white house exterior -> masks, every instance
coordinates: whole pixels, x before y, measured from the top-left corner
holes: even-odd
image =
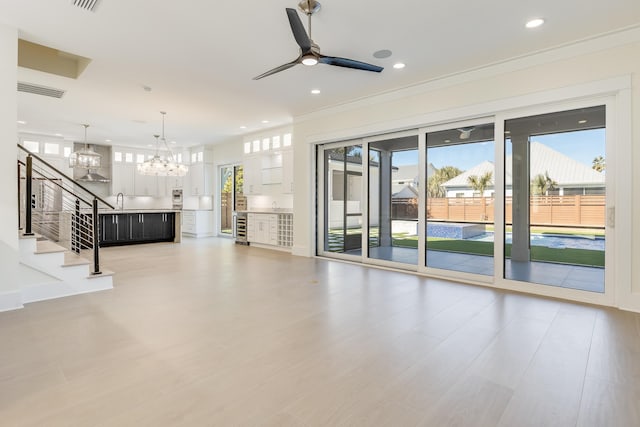
[[[539,174],[548,174],[551,179],[557,183],[557,189],[553,194],[563,195],[604,194],[605,182],[604,172],[598,172],[592,168],[538,142],[531,142],[530,147],[530,175],[531,179]],[[484,190],[484,197],[491,197],[494,192],[495,167],[492,161],[484,161],[442,184],[446,191],[446,197],[467,197],[480,196],[469,186],[469,177],[474,176],[479,177],[489,172],[493,173],[490,185]],[[512,174],[512,167],[511,154],[505,158],[505,184],[506,196],[511,196]]]

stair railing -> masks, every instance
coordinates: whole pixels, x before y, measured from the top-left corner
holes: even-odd
[[[114,206],[43,159],[18,144],[18,178],[19,228],[27,236],[37,233],[78,254],[88,251],[92,252],[93,264],[91,275],[101,274],[99,255],[99,214],[101,209],[115,210]]]

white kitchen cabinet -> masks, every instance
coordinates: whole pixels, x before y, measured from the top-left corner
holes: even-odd
[[[134,177],[134,195],[139,196],[158,196],[158,181],[156,176],[151,176],[143,175],[136,171]]]
[[[135,165],[128,163],[114,163],[112,166],[112,194],[115,195],[121,193],[127,196],[135,195],[134,182],[136,171]]]
[[[243,191],[244,195],[254,195],[262,193],[262,170],[261,159],[259,155],[252,155],[243,157],[243,174],[244,178]]]
[[[282,154],[282,192],[286,194],[290,194],[294,192],[294,154],[292,150],[285,150]]]
[[[193,163],[189,168],[189,194],[193,196],[204,196],[212,194],[212,182],[213,174],[212,176],[213,165],[206,163]]]
[[[276,246],[278,245],[278,214],[247,213],[247,240],[251,243],[255,243]]]
[[[193,237],[209,237],[214,235],[214,216],[212,210],[182,210],[182,234]]]

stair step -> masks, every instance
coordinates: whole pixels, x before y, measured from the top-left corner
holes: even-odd
[[[90,274],[87,278],[89,279],[93,279],[101,277],[113,276],[116,274],[113,271],[105,269],[101,269],[101,274],[97,274],[97,275]]]
[[[37,240],[37,248],[35,252],[37,254],[54,253],[67,252],[67,249],[53,242],[46,240],[41,240],[43,241]]]
[[[87,265],[91,263],[90,261],[72,252],[67,251],[64,255],[64,262],[63,267],[66,267],[80,265]]]

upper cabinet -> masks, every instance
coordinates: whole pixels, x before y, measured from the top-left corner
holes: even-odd
[[[188,178],[189,185],[188,188],[188,194],[192,196],[209,196],[213,194],[213,176],[212,153],[210,150],[202,146],[192,148],[190,152],[190,157],[191,163],[189,167]]]
[[[282,193],[289,194],[293,192],[293,155],[290,132],[283,135],[277,135],[270,138],[255,139],[244,143],[244,155],[243,159],[244,173],[244,195],[271,194]]]

